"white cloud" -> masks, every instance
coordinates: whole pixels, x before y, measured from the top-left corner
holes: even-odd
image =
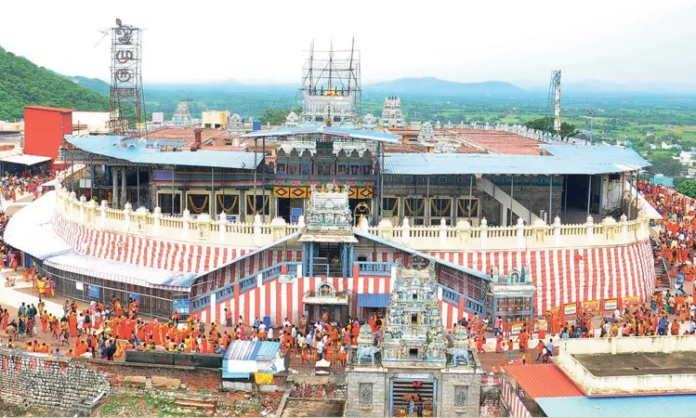
[[[317,48],[326,48],[332,40],[337,49],[349,46],[352,35],[362,53],[362,74],[365,82],[412,76],[434,76],[455,81],[524,80],[546,81],[552,68],[563,68],[565,81],[592,79],[607,81],[691,81],[696,59],[690,50],[696,39],[691,27],[696,14],[696,6],[685,0],[662,2],[637,0],[631,1],[454,1],[354,1],[350,3],[312,0],[288,1],[186,1],[122,0],[115,2],[88,0],[36,0],[5,2],[1,8],[0,44],[6,49],[60,73],[109,79],[109,43],[107,38],[96,46],[102,36],[99,31],[112,26],[116,17],[145,29],[143,75],[146,82],[239,79],[298,83],[309,42],[314,38]]]

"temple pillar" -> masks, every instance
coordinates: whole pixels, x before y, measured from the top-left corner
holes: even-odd
[[[113,209],[117,209],[118,207],[118,179],[117,175],[118,173],[116,168],[115,167],[111,167],[112,187],[112,195],[111,204]]]
[[[120,198],[121,202],[121,207],[124,207],[126,202],[127,202],[127,186],[126,171],[127,171],[126,167],[122,167],[124,168],[121,168],[121,183],[122,181],[121,188],[121,194]]]

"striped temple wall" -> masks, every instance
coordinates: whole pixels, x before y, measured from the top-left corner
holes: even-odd
[[[626,245],[573,249],[548,249],[497,251],[437,252],[428,254],[447,261],[483,272],[489,272],[492,266],[497,266],[500,275],[509,275],[512,270],[527,265],[537,290],[535,297],[535,312],[539,313],[569,303],[597,300],[617,299],[636,296],[642,301],[649,297],[648,290],[652,289],[655,276],[654,263],[649,240]],[[161,269],[195,272],[207,271],[254,250],[195,244],[185,244],[130,236],[119,246],[123,235],[90,229],[68,220],[56,212],[54,222],[55,232],[81,254]],[[216,303],[215,314],[219,316],[224,307],[232,308],[237,319],[241,313],[245,319],[253,320],[254,316],[268,316],[282,321],[287,316],[297,320],[303,313],[302,297],[305,291],[314,290],[322,278],[299,277],[293,284],[280,283],[277,278],[245,291],[228,300]],[[357,295],[363,293],[385,293],[390,291],[391,277],[330,278],[337,290],[351,290],[352,313],[357,311]],[[356,257],[362,253],[373,261],[390,262],[399,257],[400,252],[378,246],[376,251],[356,247]],[[464,314],[462,302],[459,307],[442,300],[444,324],[450,324]],[[282,250],[269,250],[270,255],[258,263],[259,270],[283,259]],[[300,261],[301,251],[287,251],[286,260]],[[228,283],[235,274],[220,272],[225,279],[217,282],[219,286]],[[210,306],[199,313],[210,317]],[[252,259],[250,265],[255,266],[257,260]],[[208,287],[202,292],[214,290]]]
[[[55,231],[64,241],[81,254],[121,262],[149,267],[174,271],[200,273],[211,270],[236,258],[255,250],[254,248],[235,248],[210,245],[179,243],[141,237],[129,236],[119,245],[123,239],[123,235],[108,231],[101,231],[88,228],[65,218],[60,213],[55,212],[53,225]],[[301,256],[301,251],[289,251],[288,260],[299,260]]]

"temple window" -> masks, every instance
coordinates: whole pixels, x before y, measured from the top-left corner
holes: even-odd
[[[417,313],[412,313],[411,316],[411,324],[414,325],[418,325],[418,317]]]
[[[409,349],[409,358],[412,359],[418,359],[418,349],[414,348],[410,348],[412,349]]]

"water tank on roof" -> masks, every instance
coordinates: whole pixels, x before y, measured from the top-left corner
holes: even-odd
[[[261,130],[262,128],[262,122],[260,121],[253,121],[252,129],[255,131]]]

